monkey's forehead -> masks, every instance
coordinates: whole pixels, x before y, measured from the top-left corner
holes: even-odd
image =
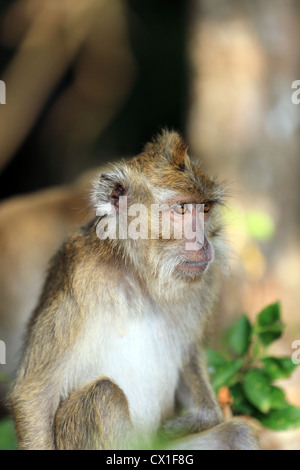
[[[167,184],[167,182],[153,185],[148,180],[148,187],[153,195],[154,200],[159,203],[168,202],[169,205],[176,202],[193,203],[201,204],[207,202],[211,202],[222,203],[224,198],[223,190],[218,186],[194,183],[186,184],[185,182],[179,181]]]
[[[157,161],[143,162],[144,159],[138,158],[131,161],[129,165],[134,172],[136,176],[140,175],[141,180],[145,186],[145,191],[147,187],[152,193],[157,202],[166,202],[182,195],[186,201],[201,203],[207,201],[223,202],[224,192],[221,186],[207,176],[195,165],[189,161],[188,165],[181,167],[164,162]]]

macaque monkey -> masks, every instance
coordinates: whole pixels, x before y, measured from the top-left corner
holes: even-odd
[[[68,238],[54,258],[38,305],[30,321],[21,362],[11,397],[12,407],[20,449],[132,449],[150,445],[160,427],[171,439],[189,435],[187,442],[173,440],[173,448],[189,445],[193,448],[232,449],[259,449],[258,442],[251,428],[241,420],[225,421],[209,382],[202,345],[204,332],[216,298],[218,272],[226,263],[226,250],[223,238],[219,207],[223,200],[223,189],[211,180],[190,161],[185,143],[176,132],[162,131],[137,157],[111,165],[99,178],[95,185],[92,198],[98,216]],[[149,216],[151,207],[160,203],[159,224],[143,236],[126,237],[120,223],[135,224],[134,213],[130,208],[134,204],[143,205],[149,212],[140,210],[140,228]],[[108,224],[113,219],[116,236],[99,237],[98,225],[106,218]],[[175,229],[188,223],[194,228],[194,238],[175,238]],[[172,229],[169,237],[163,237],[162,217],[168,215]],[[126,198],[129,210],[125,213],[121,198]],[[179,404],[186,412],[176,416]],[[187,249],[187,243],[193,241],[192,249]]]

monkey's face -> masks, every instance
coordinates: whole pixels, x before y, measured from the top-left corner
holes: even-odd
[[[196,277],[202,275],[214,258],[214,251],[206,233],[205,226],[209,217],[212,203],[196,203],[194,198],[188,197],[174,203],[170,205],[170,220],[174,230],[175,235],[181,231],[182,239],[177,241],[180,258],[174,272],[182,277]]]
[[[148,240],[144,243],[140,243],[141,250],[146,254],[142,264],[147,268],[148,278],[152,274],[158,279],[160,284],[164,285],[177,279],[188,283],[200,281],[211,264],[219,261],[219,250],[222,225],[220,214],[220,208],[223,193],[219,185],[212,181],[190,161],[189,157],[185,154],[184,165],[179,166],[172,161],[163,160],[158,157],[154,160],[155,164],[150,166],[152,162],[148,162],[147,178],[142,191],[145,203],[151,200],[151,205],[155,204],[159,205],[160,212],[155,212],[149,223]],[[153,214],[149,203],[148,212]]]
[[[191,194],[179,194],[161,206],[162,210],[159,216],[159,232],[156,233],[152,230],[151,234],[154,239],[148,242],[146,251],[147,255],[146,260],[154,270],[161,280],[175,277],[189,282],[199,280],[215,259],[215,248],[217,244],[220,233],[221,226],[219,214],[218,201],[212,200],[204,199],[202,194],[198,193]],[[151,222],[152,227],[156,225]]]
[[[148,145],[144,154],[136,158],[142,173],[146,177],[143,193],[146,199],[163,206],[162,212],[159,216],[160,230],[157,242],[150,241],[147,260],[154,268],[161,281],[174,278],[179,278],[187,282],[200,280],[211,264],[218,261],[220,236],[222,231],[222,224],[220,214],[220,206],[223,201],[223,191],[220,185],[208,178],[196,165],[192,163],[182,142],[176,134],[168,135],[169,144],[162,148],[163,143]],[[151,188],[147,194],[147,187]]]
[[[96,208],[101,200],[104,208],[108,205],[113,206],[118,218],[119,229],[121,220],[125,222],[127,240],[121,243],[138,273],[144,273],[144,278],[158,280],[162,286],[176,278],[188,282],[200,280],[213,261],[218,261],[218,237],[220,233],[221,225],[218,207],[222,202],[223,192],[219,185],[207,177],[189,158],[186,147],[178,134],[173,132],[165,132],[153,142],[148,144],[139,156],[112,167],[112,171],[101,175],[94,197]],[[131,227],[135,228],[140,225],[139,234],[130,232]],[[139,211],[138,224],[135,218],[135,210]],[[122,198],[126,198],[126,209],[122,204]],[[141,207],[133,210],[138,203]],[[122,240],[125,232],[122,227]],[[118,240],[115,245],[120,246]]]

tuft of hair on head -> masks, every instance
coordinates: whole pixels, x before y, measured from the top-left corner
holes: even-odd
[[[146,144],[143,150],[143,154],[145,154],[149,156],[156,157],[160,155],[166,159],[166,160],[179,168],[183,168],[187,162],[187,153],[188,147],[187,145],[179,133],[173,130],[163,129],[160,133],[156,135],[152,141]]]

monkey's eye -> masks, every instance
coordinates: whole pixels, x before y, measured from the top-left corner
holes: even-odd
[[[212,204],[210,203],[205,203],[204,206],[204,213],[208,213],[210,211]]]
[[[187,205],[183,203],[177,203],[172,206],[172,209],[176,214],[183,215],[188,212],[188,205]]]
[[[198,212],[207,214],[211,209],[212,205],[212,203],[204,203],[199,205],[198,206]]]

